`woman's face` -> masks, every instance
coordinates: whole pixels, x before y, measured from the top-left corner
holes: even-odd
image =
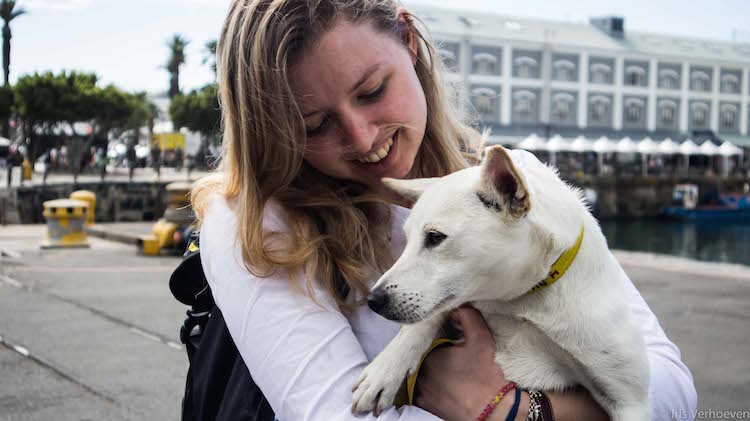
[[[382,177],[403,178],[411,169],[424,135],[426,124],[426,100],[414,67],[415,60],[405,45],[391,36],[379,32],[370,24],[354,24],[342,21],[325,34],[317,45],[305,52],[291,67],[291,84],[304,118],[307,132],[306,162],[330,177],[360,182],[380,191]],[[409,48],[416,52],[416,40],[410,43]]]

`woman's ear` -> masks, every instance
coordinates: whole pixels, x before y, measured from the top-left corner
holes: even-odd
[[[399,26],[405,28],[403,35],[405,44],[409,50],[413,66],[416,66],[417,60],[417,53],[418,45],[414,30],[414,24],[412,16],[405,7],[402,6],[398,8],[398,22]]]

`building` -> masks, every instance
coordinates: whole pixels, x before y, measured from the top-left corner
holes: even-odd
[[[587,24],[557,22],[421,7],[413,11],[430,30],[438,44],[439,52],[449,70],[448,81],[455,89],[454,96],[463,110],[473,113],[483,125],[491,127],[497,141],[509,143],[533,133],[548,137],[552,135],[620,138],[625,136],[654,138],[728,140],[741,147],[750,148],[749,124],[750,116],[750,44],[668,36],[626,31],[624,19],[616,17],[593,19]]]

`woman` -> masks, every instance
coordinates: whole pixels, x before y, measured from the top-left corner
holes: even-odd
[[[465,152],[480,142],[479,134],[459,121],[447,100],[441,78],[442,68],[429,41],[424,38],[408,13],[391,0],[233,0],[218,45],[219,94],[223,115],[223,158],[217,174],[200,182],[193,193],[193,204],[202,223],[202,262],[214,296],[243,359],[280,420],[352,420],[351,389],[361,370],[395,336],[398,326],[377,316],[362,303],[368,289],[402,252],[405,240],[400,227],[409,211],[381,185],[380,178],[442,176],[477,162],[474,156]],[[394,420],[475,419],[506,380],[494,361],[494,341],[477,310],[463,308],[453,315],[465,331],[466,344],[431,352],[417,384],[417,405],[385,410],[377,419]],[[695,392],[688,369],[680,362],[678,349],[665,337],[652,313],[623,274],[632,294],[632,306],[643,327],[651,361],[653,409],[688,410],[695,407]],[[584,390],[549,395],[557,420],[607,418]],[[515,399],[505,397],[488,419],[505,419]],[[527,419],[529,396],[521,394],[517,419]]]

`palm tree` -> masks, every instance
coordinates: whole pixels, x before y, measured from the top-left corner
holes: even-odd
[[[189,43],[188,39],[183,38],[181,34],[175,34],[172,39],[167,42],[171,52],[170,57],[165,67],[169,72],[171,76],[170,83],[170,87],[168,93],[170,99],[180,93],[179,84],[179,69],[181,65],[185,63],[185,58],[184,49]]]
[[[216,78],[217,68],[216,62],[217,40],[213,39],[208,41],[205,45],[204,50],[204,56],[202,62],[203,65],[210,64],[212,70],[215,78]]]
[[[3,55],[4,77],[4,83],[6,87],[9,82],[10,56],[11,45],[10,43],[12,35],[9,24],[12,20],[21,15],[26,13],[26,10],[22,8],[15,9],[16,4],[16,0],[2,0],[0,3],[0,17],[4,22],[2,36],[3,34]]]

